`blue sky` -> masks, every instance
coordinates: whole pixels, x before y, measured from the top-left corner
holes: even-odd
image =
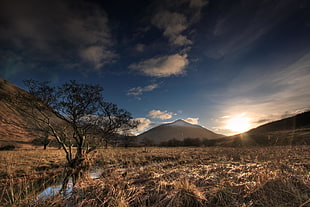
[[[267,122],[289,116],[310,109],[310,2],[306,0],[283,0],[279,1],[243,0],[230,1],[226,0],[208,0],[104,1],[76,1],[2,0],[0,4],[0,76],[22,87],[24,79],[47,80],[56,85],[72,79],[85,83],[97,83],[103,86],[105,99],[114,103],[132,113],[133,117],[141,121],[138,133],[161,123],[173,121],[180,118],[196,124],[200,124],[215,132],[228,135],[238,133]]]

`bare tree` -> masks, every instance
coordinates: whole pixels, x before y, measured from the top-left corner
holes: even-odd
[[[33,96],[28,102],[32,108],[31,113],[27,113],[35,119],[39,126],[49,128],[49,132],[59,143],[66,154],[67,164],[67,174],[63,186],[63,190],[68,183],[68,178],[72,176],[74,183],[81,175],[83,171],[89,167],[89,159],[87,155],[103,143],[108,136],[103,136],[99,139],[94,132],[98,129],[105,135],[110,135],[117,132],[117,129],[135,127],[130,124],[132,119],[130,113],[125,110],[119,108],[114,104],[104,102],[102,95],[103,88],[98,85],[80,84],[75,81],[68,82],[59,87],[53,87],[49,86],[48,82],[40,82],[32,80],[26,80],[25,84],[29,91]]]
[[[89,123],[92,123],[101,139],[104,143],[106,149],[109,143],[116,146],[119,140],[119,134],[126,134],[130,130],[137,127],[139,122],[132,119],[131,114],[127,111],[123,109],[119,109],[116,104],[105,102],[100,102],[98,110],[99,112],[99,116],[93,116],[89,117]]]

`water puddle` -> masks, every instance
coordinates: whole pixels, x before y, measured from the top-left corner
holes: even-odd
[[[99,179],[99,178],[104,172],[109,170],[112,169],[118,169],[118,171],[125,172],[130,169],[131,170],[138,169],[143,170],[144,168],[156,166],[160,166],[164,163],[160,162],[158,163],[153,163],[135,168],[123,168],[119,166],[114,166],[106,168],[99,167],[95,167],[94,169],[89,172],[89,177],[93,179]],[[60,192],[62,187],[62,179],[59,179],[57,182],[49,186],[42,191],[37,197],[37,199],[47,199],[50,197],[54,196],[59,195]],[[70,177],[66,191],[60,195],[67,197],[67,196],[71,196],[73,188],[73,183],[71,178]]]
[[[62,179],[59,179],[59,181],[49,186],[42,191],[36,198],[39,199],[47,199],[50,197],[58,195],[60,193],[62,186]],[[104,169],[102,168],[94,168],[93,170],[89,172],[89,174],[90,178],[94,179],[98,179],[100,176],[104,171]],[[71,196],[73,188],[73,185],[72,178],[70,178],[68,183],[67,188],[61,195],[67,197],[67,196]]]
[[[106,169],[100,168],[94,168],[89,174],[90,178],[95,179],[99,179],[99,178],[101,175],[105,170]]]

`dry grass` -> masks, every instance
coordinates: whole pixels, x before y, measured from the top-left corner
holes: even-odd
[[[63,150],[50,149],[46,150],[40,149],[18,149],[20,150],[6,151],[0,151],[0,180],[10,178],[10,179],[15,178],[35,175],[36,174],[49,169],[53,169],[58,168],[64,165],[65,161],[65,156]]]
[[[18,149],[20,150],[8,151],[0,151],[0,206],[5,204],[8,206],[18,204],[28,197],[34,197],[42,188],[42,186],[48,185],[63,171],[62,168],[65,163],[63,151],[52,149],[47,150],[37,149]]]
[[[309,205],[310,193],[310,146],[299,146],[297,147],[240,148],[152,148],[145,150],[140,148],[132,149],[115,149],[101,150],[96,153],[97,165],[100,165],[106,169],[100,178],[95,180],[91,179],[82,180],[74,189],[72,196],[68,197],[57,196],[46,200],[41,200],[35,203],[25,203],[25,205],[38,206],[157,206],[305,206]]]

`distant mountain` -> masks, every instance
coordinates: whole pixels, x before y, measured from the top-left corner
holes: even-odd
[[[226,146],[250,146],[263,145],[267,146],[272,145],[291,145],[306,144],[310,144],[310,111],[308,111],[291,117],[276,121],[265,124],[256,128],[252,129],[247,132],[240,134],[221,139],[217,143],[217,145]]]
[[[34,120],[28,116],[25,112],[32,110],[26,104],[32,97],[29,93],[21,89],[15,85],[1,78],[0,79],[0,147],[11,144],[20,147],[25,147],[30,146],[31,141],[36,138],[39,138],[44,136],[43,132],[39,130]],[[52,117],[56,120],[59,119],[56,117]],[[17,101],[16,97],[19,97],[18,101]]]
[[[141,134],[137,137],[138,142],[142,142],[141,141],[146,139],[151,142],[155,144],[159,144],[166,141],[174,139],[178,140],[182,140],[186,138],[191,138],[212,139],[216,139],[222,137],[224,137],[224,135],[217,134],[199,125],[189,124],[191,123],[186,122],[183,120],[177,120],[177,121],[170,123],[161,125],[153,128]]]

